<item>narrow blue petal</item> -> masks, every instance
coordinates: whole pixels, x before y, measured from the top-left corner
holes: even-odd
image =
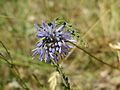
[[[48,53],[46,51],[44,61],[47,62],[48,58]]]
[[[38,49],[39,48],[36,48],[32,50],[32,52]]]
[[[65,45],[66,50],[67,49],[72,48],[74,47],[70,45]]]
[[[47,25],[48,29],[52,31],[53,29],[52,28],[52,24],[51,26]]]
[[[35,27],[40,30],[43,31],[43,29],[38,26],[39,25],[34,24]]]
[[[42,20],[42,25],[45,29],[46,26],[44,22],[44,20]]]
[[[60,36],[64,34],[62,32],[58,33],[57,31],[56,36]]]
[[[38,52],[36,51],[31,55],[33,56],[38,54]]]
[[[41,52],[40,57],[40,61],[44,60],[41,58],[43,58],[43,54]]]
[[[68,53],[70,52],[66,50],[63,52]]]
[[[45,35],[43,34],[38,34],[37,37],[40,38],[45,37]]]
[[[44,60],[43,59],[44,53],[45,55],[45,50],[41,47],[40,57],[40,61]]]
[[[56,35],[57,37],[61,35],[62,34],[56,33]]]
[[[36,31],[35,33],[41,34],[45,34],[47,32],[43,31]]]
[[[44,31],[40,31],[42,32],[38,31],[34,32],[36,33],[46,35],[46,32]]]
[[[53,34],[49,34],[49,35],[52,39],[53,35]]]
[[[57,24],[56,25],[54,20],[53,25],[54,30],[55,29]]]
[[[36,45],[38,46],[36,47],[40,47],[43,43],[43,41],[42,41]]]
[[[60,26],[57,30],[56,28],[56,32],[57,32],[65,27],[65,25]]]
[[[40,31],[36,31],[35,33],[42,33]]]
[[[64,46],[65,49],[69,49],[69,47],[67,44],[65,45]]]
[[[41,53],[42,47],[39,47],[37,51],[39,52],[37,53]]]
[[[68,41],[74,43],[76,43],[76,40],[70,39],[65,39]]]
[[[67,38],[71,38],[71,36],[69,35],[64,35],[61,37]]]
[[[68,46],[69,48],[73,48],[73,46],[69,45]]]
[[[39,53],[44,54],[45,53],[45,49],[44,51],[43,47],[41,47],[41,52]]]

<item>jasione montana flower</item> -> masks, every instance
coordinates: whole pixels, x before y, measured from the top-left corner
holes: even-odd
[[[72,48],[74,48],[67,43],[71,42],[74,43],[77,41],[75,40],[74,40],[70,31],[66,31],[65,29],[66,25],[62,25],[58,27],[58,25],[54,22],[51,24],[46,25],[44,22],[45,21],[42,21],[42,25],[41,27],[35,24],[33,25],[39,30],[34,33],[37,33],[37,38],[41,38],[40,39],[39,43],[38,43],[36,48],[32,50],[34,52],[32,56],[34,57],[34,56],[38,54],[40,55],[39,57],[40,61],[49,62],[51,62],[51,58],[52,59],[56,62],[59,60],[57,59],[62,59],[68,52],[69,54],[69,49]]]

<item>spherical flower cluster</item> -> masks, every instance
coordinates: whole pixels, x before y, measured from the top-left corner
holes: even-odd
[[[42,21],[42,25],[41,27],[35,24],[33,25],[39,30],[34,33],[37,33],[37,38],[41,38],[40,39],[39,43],[38,43],[36,48],[32,50],[34,52],[32,56],[34,57],[35,55],[39,54],[40,61],[49,62],[51,62],[51,58],[52,59],[56,62],[58,62],[58,59],[62,59],[68,52],[69,54],[69,49],[72,48],[74,48],[67,43],[71,42],[74,43],[77,41],[75,40],[74,40],[70,31],[66,31],[65,29],[66,25],[62,25],[60,26],[55,23],[55,21],[51,24],[47,24],[47,25],[43,22],[45,21]]]

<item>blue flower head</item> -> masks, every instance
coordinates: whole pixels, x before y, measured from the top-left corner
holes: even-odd
[[[60,26],[55,23],[55,20],[53,23],[49,24],[46,25],[44,22],[45,21],[42,21],[42,25],[41,27],[35,24],[33,25],[39,30],[34,33],[37,33],[37,38],[41,38],[40,39],[39,43],[38,43],[36,48],[32,50],[34,52],[32,56],[34,57],[35,55],[39,54],[39,57],[40,61],[49,62],[51,62],[51,58],[52,59],[56,62],[58,62],[58,59],[62,59],[66,54],[69,54],[69,49],[72,48],[73,48],[73,47],[69,45],[69,42],[75,43],[77,41],[75,40],[74,40],[70,31],[66,31],[65,29],[66,25],[62,25]]]

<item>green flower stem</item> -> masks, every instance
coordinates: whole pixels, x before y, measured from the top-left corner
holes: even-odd
[[[57,71],[61,76],[63,81],[63,83],[65,87],[65,89],[70,90],[72,90],[70,88],[70,84],[68,80],[68,78],[63,71],[62,71],[60,66],[52,59],[51,60]]]
[[[120,69],[119,68],[109,64],[98,58],[87,51],[77,45],[73,43],[69,42],[70,43],[77,47],[77,48],[81,50],[96,60],[112,68],[120,71]]]

